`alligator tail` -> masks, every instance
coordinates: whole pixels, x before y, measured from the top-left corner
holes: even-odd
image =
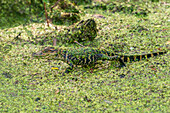
[[[138,55],[133,55],[125,56],[127,55],[123,56],[124,55],[120,56],[123,62],[127,62],[138,61],[145,59],[149,59],[148,58],[156,56],[165,54],[166,53],[168,52],[166,51],[162,52],[157,52],[148,54]]]

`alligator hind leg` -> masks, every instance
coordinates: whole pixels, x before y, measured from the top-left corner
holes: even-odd
[[[114,56],[110,57],[110,60],[116,60],[114,59],[119,60],[120,64],[120,67],[126,67],[126,66],[124,62],[120,57],[116,55],[117,56]]]
[[[107,60],[111,61],[115,60],[119,60],[120,64],[120,67],[122,67],[126,66],[122,59],[117,55],[115,56],[108,56],[103,54],[99,54],[96,56],[100,57],[99,60]]]
[[[121,65],[121,67],[122,67],[126,66],[122,59],[117,55],[115,56],[109,56],[102,54],[98,54],[98,57],[100,57],[99,61],[100,60],[109,60],[111,61],[115,60],[119,60],[119,61]]]

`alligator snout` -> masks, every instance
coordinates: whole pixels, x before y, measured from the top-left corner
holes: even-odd
[[[33,58],[34,57],[39,56],[43,56],[42,52],[37,52],[39,53],[32,53]]]

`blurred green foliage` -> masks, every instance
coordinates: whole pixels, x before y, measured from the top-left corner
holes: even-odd
[[[4,0],[2,1],[0,1],[0,18],[0,28],[4,28],[17,26],[24,23],[28,23],[28,22],[33,19],[29,19],[34,17],[34,21],[35,23],[35,18],[43,17],[45,18],[43,14],[44,14],[44,7],[43,2],[47,3],[46,4],[47,9],[48,9],[58,1],[56,0],[7,0],[9,1]],[[76,3],[80,4],[81,2],[85,3],[89,3],[88,0],[72,0],[70,1]]]
[[[27,1],[19,0],[9,0],[7,1],[0,1],[0,18],[1,16],[0,23],[0,27],[2,28],[16,26],[22,23],[26,23],[30,17],[29,15],[33,14],[37,14],[42,12],[43,10],[43,4],[42,0],[25,0]]]
[[[4,29],[3,28],[16,26],[24,23],[28,23],[30,20],[30,18],[37,17],[35,18],[41,17],[45,18],[43,14],[44,14],[44,10],[43,1],[46,3],[47,9],[49,5],[50,6],[54,5],[58,0],[7,0],[1,0],[0,3],[0,19],[0,28]],[[77,5],[81,5],[90,4],[93,2],[100,2],[100,0],[68,0],[68,1],[73,3]],[[120,2],[120,3],[129,1],[130,2],[159,2],[159,0],[124,0],[102,0],[104,1],[111,2],[116,1]],[[44,20],[45,22],[45,19]]]

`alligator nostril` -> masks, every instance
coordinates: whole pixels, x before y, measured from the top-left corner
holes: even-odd
[[[32,56],[35,56],[36,54],[37,53],[32,53]]]

